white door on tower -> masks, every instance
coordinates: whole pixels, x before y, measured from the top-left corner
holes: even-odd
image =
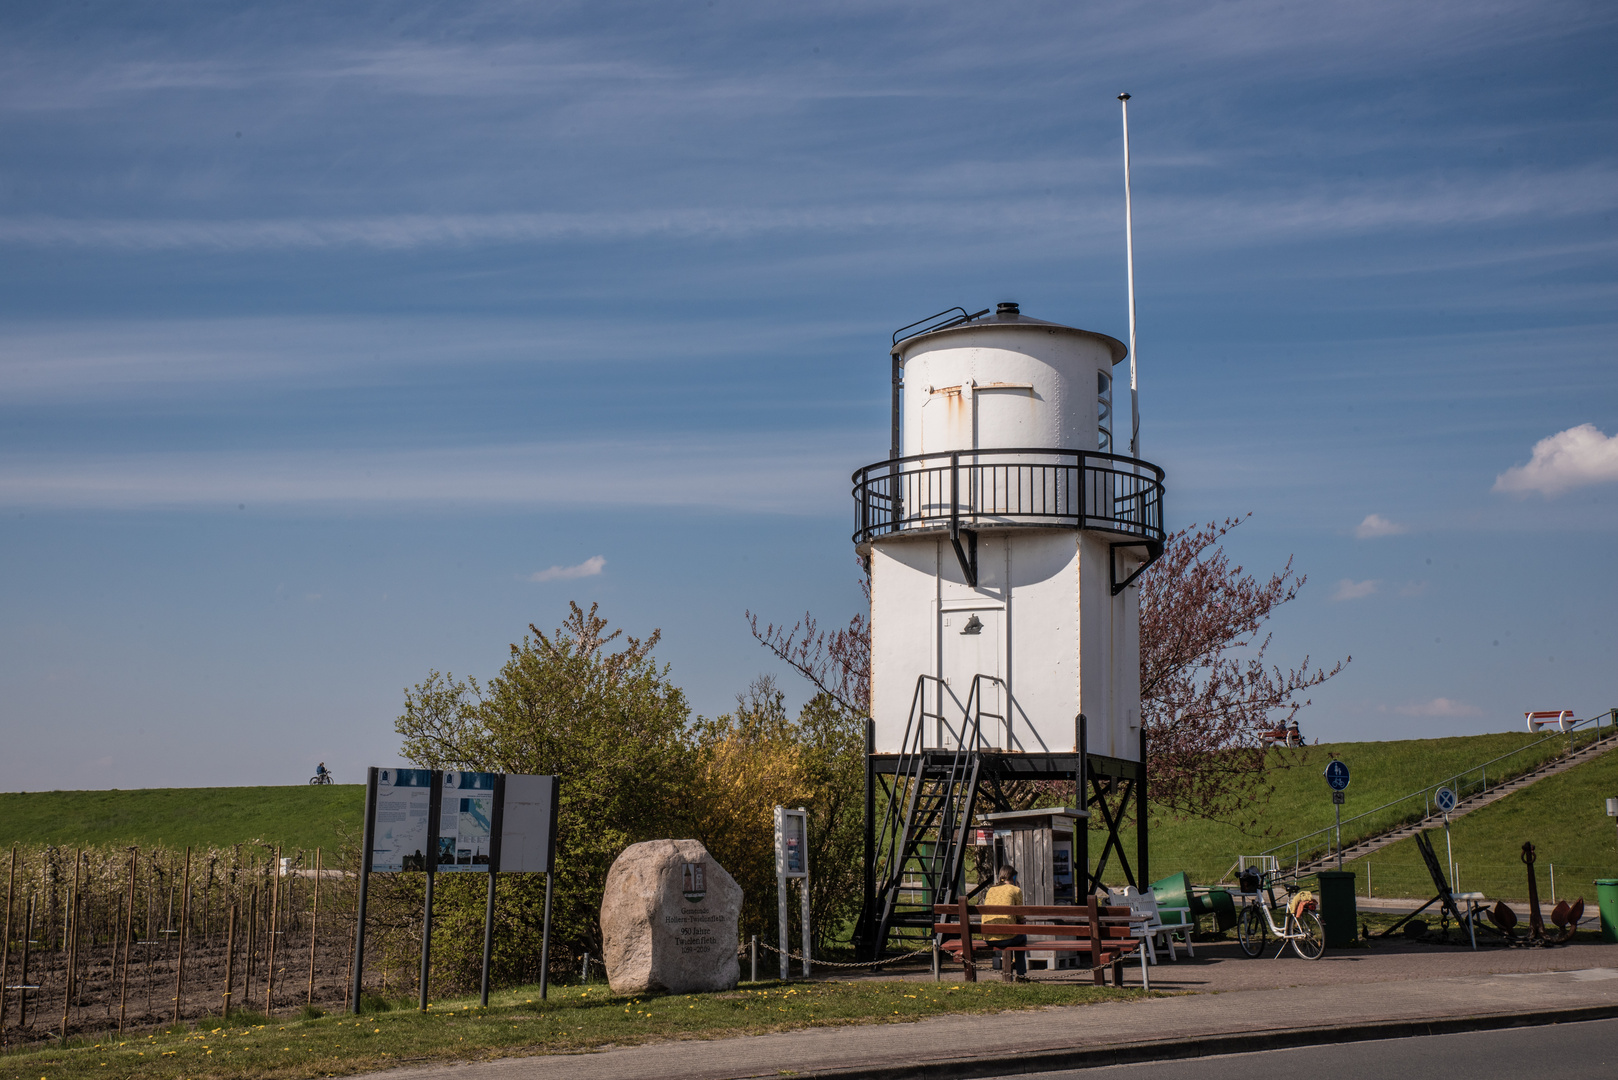
[[[954,749],[964,732],[970,732],[974,716],[980,717],[979,746],[1005,749],[1008,745],[1004,716],[1001,662],[1003,610],[991,608],[943,612],[941,616],[941,678],[944,682],[939,710],[944,716],[928,734],[932,745]],[[974,679],[978,685],[975,700],[973,696]]]

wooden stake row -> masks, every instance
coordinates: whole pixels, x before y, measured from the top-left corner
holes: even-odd
[[[64,918],[63,944],[66,951],[61,1020],[59,1037],[65,1043],[70,1029],[74,1003],[79,995],[80,945],[85,923],[85,851],[76,851],[73,881]],[[29,896],[23,942],[22,978],[17,986],[9,985],[9,965],[16,895],[18,847],[12,847],[0,949],[0,1046],[4,1046],[9,990],[19,990],[19,1027],[26,1025],[27,990],[40,988],[26,985],[29,950],[34,929],[34,896]],[[122,970],[119,977],[118,1031],[122,1033],[128,1019],[128,992],[137,890],[138,848],[129,850],[129,874],[121,943],[115,926],[112,963],[117,964],[120,943],[122,947]],[[180,893],[180,927],[175,931],[177,952],[172,1019],[176,1023],[182,1019],[190,937],[192,848],[186,848]],[[282,891],[281,852],[276,848],[267,904],[269,919],[263,1007],[267,1016],[273,1014],[278,938],[284,933],[280,928]],[[318,945],[320,887],[323,874],[323,849],[317,848],[311,919],[306,1003],[313,1004]],[[233,1004],[239,903],[229,904],[223,1012],[227,1016]],[[251,891],[242,1001],[251,987],[257,954],[258,886]],[[170,889],[170,906],[175,897]]]

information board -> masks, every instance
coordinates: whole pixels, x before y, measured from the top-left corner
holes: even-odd
[[[497,867],[500,872],[550,872],[554,854],[558,789],[556,777],[508,774],[504,779]]]
[[[495,786],[498,773],[452,771],[443,773],[439,821],[437,870],[444,872],[485,872],[489,869],[494,829]]]
[[[558,797],[557,777],[374,767],[370,772],[366,828],[373,872],[427,871],[462,872],[550,872],[554,854]]]
[[[431,792],[433,776],[432,770],[380,768],[376,770],[376,790],[371,849],[371,871],[394,872],[426,869],[426,854],[430,847]]]
[[[787,878],[806,878],[808,873],[807,861],[806,812],[802,809],[791,809],[776,807],[775,812],[775,833],[777,876]]]

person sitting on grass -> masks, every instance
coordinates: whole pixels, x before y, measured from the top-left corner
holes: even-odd
[[[1013,982],[1015,977],[1007,963],[1005,949],[1027,945],[1027,934],[994,936],[987,931],[990,924],[1016,924],[1021,922],[1020,916],[984,914],[982,918],[985,943],[995,949],[995,965],[1001,972],[1002,981]],[[982,906],[1022,906],[1024,902],[1023,891],[1016,885],[1017,871],[1010,863],[1000,867],[997,877],[998,883],[987,890]],[[1026,976],[1026,954],[1020,951],[1013,953],[1016,976]]]

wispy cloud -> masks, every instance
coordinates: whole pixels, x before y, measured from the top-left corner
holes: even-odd
[[[885,234],[921,230],[931,234],[1004,236],[1002,230],[1034,227],[1070,238],[1110,237],[1116,226],[1110,208],[1007,190],[985,191],[975,182],[966,189],[930,197],[852,199],[827,204],[805,191],[799,201],[764,205],[696,205],[567,211],[470,213],[408,213],[347,217],[96,219],[44,215],[0,218],[0,245],[30,248],[208,252],[362,250],[398,251],[435,248],[668,239],[739,239],[778,234]],[[1180,246],[1252,244],[1413,228],[1447,228],[1527,219],[1542,220],[1609,212],[1618,206],[1618,170],[1596,167],[1574,170],[1382,183],[1374,188],[1322,183],[1310,191],[1164,196],[1154,202],[1143,224],[1175,235]]]
[[[1332,601],[1350,601],[1365,598],[1377,592],[1381,582],[1373,579],[1357,582],[1347,579],[1341,579],[1331,597]]]
[[[0,462],[0,505],[122,509],[149,507],[274,507],[317,504],[383,508],[406,505],[689,507],[796,514],[838,513],[847,502],[847,441],[833,433],[800,438],[794,447],[760,453],[757,437],[605,443],[550,443],[391,451],[319,450],[227,454],[207,451],[96,456],[58,455],[11,456]]]
[[[377,386],[407,380],[431,369],[465,378],[479,367],[552,363],[575,369],[606,363],[661,364],[745,357],[779,340],[784,330],[812,350],[843,334],[869,332],[866,327],[834,319],[779,321],[734,316],[675,320],[645,318],[604,325],[577,319],[435,314],[428,316],[258,316],[158,319],[118,318],[0,324],[0,403],[21,404],[96,399],[127,402],[132,394],[171,395],[181,391],[276,382],[309,386]]]
[[[1404,525],[1390,520],[1379,514],[1371,513],[1364,518],[1354,531],[1354,536],[1359,539],[1370,539],[1405,534],[1409,529]]]
[[[1436,697],[1428,701],[1395,706],[1392,711],[1398,714],[1417,717],[1444,718],[1465,718],[1481,716],[1483,711],[1474,705],[1443,697]]]
[[[566,581],[601,575],[606,563],[604,556],[595,555],[578,564],[570,566],[554,565],[546,569],[529,575],[528,581],[535,582]]]
[[[1537,492],[1548,497],[1579,487],[1618,481],[1618,435],[1609,437],[1587,422],[1541,440],[1535,445],[1529,462],[1509,469],[1496,478],[1492,490],[1521,495]]]

